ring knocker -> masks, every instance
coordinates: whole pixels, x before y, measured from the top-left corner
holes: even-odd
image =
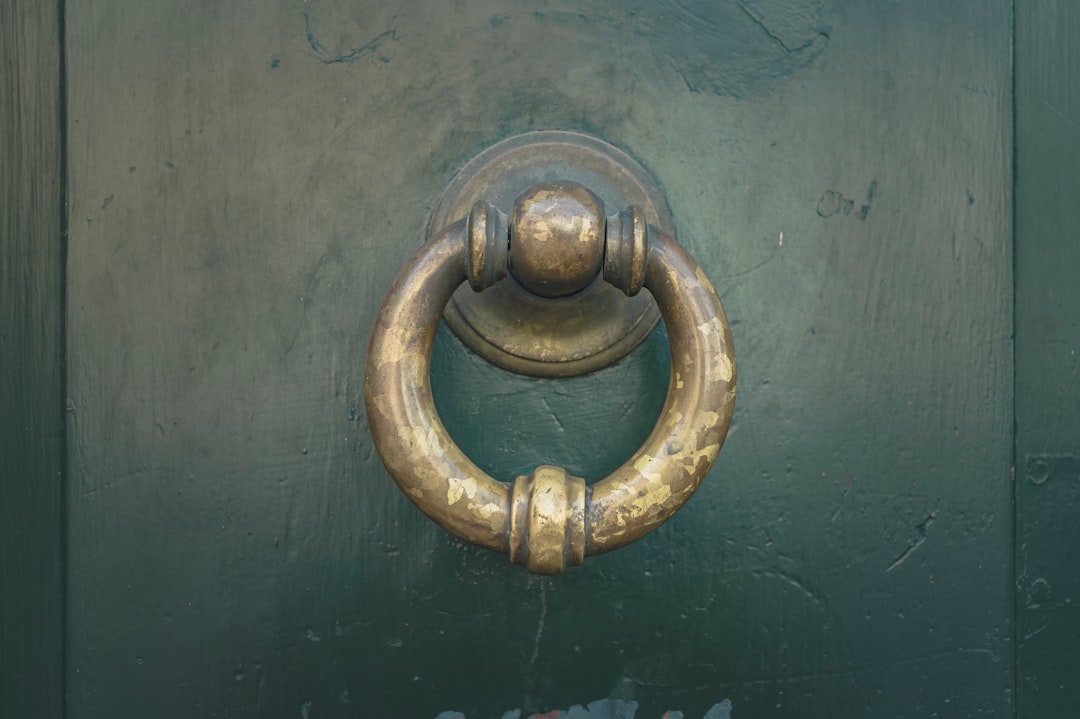
[[[575,181],[540,181],[517,196],[510,217],[485,200],[477,201],[468,215],[437,231],[403,267],[384,300],[371,336],[364,378],[367,416],[377,451],[397,485],[422,511],[452,535],[509,556],[535,573],[552,574],[582,563],[585,556],[612,551],[646,535],[672,516],[697,489],[718,455],[733,414],[736,376],[732,334],[716,291],[697,263],[668,233],[647,224],[643,209],[634,205],[606,218],[600,197]],[[539,301],[564,302],[584,294],[604,281],[632,298],[644,287],[653,296],[669,332],[671,371],[667,396],[656,426],[639,450],[610,475],[591,485],[555,466],[543,466],[509,484],[495,480],[473,463],[451,439],[437,413],[429,384],[431,352],[439,319],[455,291],[466,281],[478,294],[502,283],[514,283]]]

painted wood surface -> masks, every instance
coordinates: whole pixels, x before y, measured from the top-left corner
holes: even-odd
[[[68,7],[70,223],[68,278],[70,615],[68,663],[70,716],[433,716],[446,709],[484,718],[516,705],[532,712],[607,697],[640,703],[643,717],[676,707],[695,717],[729,697],[736,716],[972,716],[1012,711],[1011,3],[1004,1],[878,3],[837,0],[549,4],[292,2],[181,3],[101,1]],[[392,276],[417,245],[440,190],[470,156],[503,137],[536,128],[585,129],[621,146],[645,164],[665,188],[681,239],[715,281],[733,323],[741,377],[734,427],[715,470],[687,508],[648,539],[555,580],[526,577],[501,558],[448,540],[399,494],[374,456],[361,407],[362,359],[374,313]],[[440,410],[455,437],[487,471],[503,479],[545,461],[595,480],[628,454],[652,424],[668,376],[662,332],[622,364],[568,383],[513,377],[485,365],[444,332],[437,343],[433,374]]]
[[[1016,579],[1018,712],[1021,717],[1072,716],[1080,705],[1080,651],[1076,642],[1080,632],[1080,532],[1075,518],[1080,501],[1080,284],[1076,281],[1080,260],[1080,204],[1075,200],[1080,194],[1080,53],[1075,42],[1080,35],[1080,7],[1068,0],[1043,0],[1016,4],[1016,311]]]
[[[60,718],[63,710],[63,533],[62,516],[64,448],[63,302],[63,262],[62,91],[60,28],[56,3],[24,3],[4,0],[0,2],[0,543],[0,716]]]

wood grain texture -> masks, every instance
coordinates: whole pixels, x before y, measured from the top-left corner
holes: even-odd
[[[1069,716],[1080,706],[1080,687],[1076,680],[1080,659],[1075,639],[1080,635],[1080,537],[1076,522],[1076,509],[1080,504],[1080,290],[1076,277],[1080,261],[1080,206],[1076,201],[1080,178],[1080,57],[1075,41],[1080,35],[1080,7],[1066,0],[1042,0],[1017,4],[1016,27],[1016,411],[1016,571],[1018,710],[1021,717]]]
[[[0,537],[4,543],[0,555],[0,715],[59,719],[63,709],[63,537],[62,516],[64,449],[62,166],[62,86],[58,4],[0,1],[0,6]]]
[[[102,1],[69,8],[71,225],[69,291],[71,618],[71,716],[434,716],[444,708],[493,717],[510,706],[539,711],[607,696],[640,702],[642,717],[676,707],[695,717],[726,696],[744,716],[972,716],[1010,711],[1012,697],[1011,454],[1011,7],[1009,1],[547,3],[542,9],[475,0],[454,3],[240,2],[222,4]],[[741,379],[732,432],[712,474],[680,515],[641,542],[557,579],[528,578],[497,556],[448,540],[400,495],[373,455],[360,398],[366,337],[389,281],[420,241],[432,206],[456,169],[490,142],[539,127],[590,131],[631,152],[660,180],[683,242],[713,279],[732,321]],[[502,479],[546,461],[595,479],[629,454],[652,425],[668,378],[661,333],[623,363],[567,384],[505,375],[469,355],[445,332],[436,343],[433,376],[438,405],[455,437],[483,469]]]

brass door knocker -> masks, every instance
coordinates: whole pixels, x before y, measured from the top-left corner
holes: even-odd
[[[732,418],[736,380],[735,358],[730,328],[715,289],[693,258],[666,232],[649,224],[639,205],[605,217],[603,201],[587,187],[572,179],[538,181],[516,196],[509,217],[488,201],[478,200],[467,215],[437,231],[403,267],[386,296],[371,336],[365,373],[365,395],[368,420],[377,451],[397,485],[427,515],[452,535],[510,556],[511,561],[539,574],[555,574],[582,563],[585,556],[616,550],[650,532],[672,516],[700,485],[719,453]],[[506,283],[542,302],[567,302],[606,283],[632,299],[644,287],[650,293],[668,329],[671,357],[669,389],[658,423],[640,449],[612,474],[590,486],[557,467],[543,466],[509,484],[495,480],[474,464],[451,439],[437,414],[429,383],[431,354],[437,325],[448,301],[465,281],[477,294]],[[572,133],[537,133],[563,139]]]

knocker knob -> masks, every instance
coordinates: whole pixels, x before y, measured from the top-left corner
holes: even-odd
[[[602,273],[603,279],[629,296],[637,295],[644,283],[647,256],[648,226],[640,208],[632,207],[605,218],[603,202],[584,186],[570,182],[535,184],[517,198],[510,219],[485,200],[477,201],[468,218],[467,229],[469,252],[468,280],[475,291],[481,291],[501,280],[509,271],[521,286],[533,294],[547,298],[567,297],[585,289]]]
[[[514,278],[528,290],[543,297],[554,298],[574,294],[592,283],[601,271],[604,259],[605,219],[602,201],[586,187],[572,183],[542,183],[533,186],[518,197],[514,205],[510,228],[509,269]]]

